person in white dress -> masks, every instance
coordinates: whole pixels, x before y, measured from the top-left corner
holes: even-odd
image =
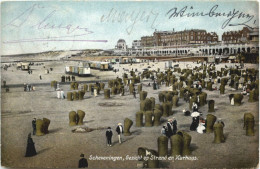
[[[203,131],[206,129],[204,125],[206,124],[204,123],[199,123],[199,127],[198,125],[197,130],[198,133],[203,134]]]
[[[231,100],[231,104],[233,107],[234,103],[234,96]]]
[[[61,92],[59,88],[57,91],[57,98],[60,99],[61,97]]]
[[[186,82],[183,82],[183,88],[186,88],[187,87]]]
[[[60,93],[61,91],[61,99],[64,99],[65,97],[64,91],[61,89]]]
[[[97,89],[94,89],[94,95],[96,98],[97,94]]]

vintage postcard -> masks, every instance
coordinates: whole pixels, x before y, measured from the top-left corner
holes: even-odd
[[[258,168],[259,154],[259,1],[206,1],[73,1],[1,1],[1,144],[1,167],[6,168],[180,168]]]

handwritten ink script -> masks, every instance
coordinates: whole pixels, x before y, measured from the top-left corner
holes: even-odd
[[[126,32],[127,32],[129,36],[133,31],[135,27],[138,23],[150,23],[150,27],[153,29],[155,29],[156,25],[156,21],[158,17],[159,13],[158,13],[153,10],[152,10],[148,12],[144,10],[130,11],[132,12],[123,11],[119,11],[113,8],[112,8],[107,15],[102,15],[100,19],[101,23],[106,23],[104,22],[111,23],[129,23],[131,24],[127,25]]]
[[[183,8],[179,9],[175,7],[176,8],[171,8],[166,14],[167,17],[169,14],[169,19],[177,18],[178,17],[182,18],[187,17],[208,17],[212,18],[223,17],[228,18],[223,22],[222,26],[222,29],[226,28],[228,26],[237,26],[242,25],[250,27],[249,24],[249,23],[254,22],[252,23],[256,24],[256,20],[254,20],[254,15],[251,15],[242,11],[240,11],[236,9],[231,10],[227,12],[224,12],[218,11],[218,5],[214,5],[208,12],[198,11],[193,11],[196,10],[192,7],[194,6],[184,6]],[[236,24],[234,20],[236,20],[237,23]]]
[[[54,23],[51,21],[59,11],[60,10],[54,9],[47,13],[43,19],[36,20],[35,23],[29,23],[30,16],[31,17],[33,17],[33,12],[38,11],[36,10],[44,10],[42,11],[40,12],[45,12],[44,9],[46,9],[45,7],[39,4],[34,4],[20,14],[5,25],[4,24],[4,28],[15,29],[31,29],[34,31],[46,30],[50,31],[54,31],[54,30],[59,32],[59,35],[57,36],[37,38],[23,39],[12,40],[4,41],[4,43],[15,43],[32,42],[53,41],[68,41],[95,42],[107,42],[107,40],[90,40],[83,38],[85,39],[75,39],[75,37],[83,37],[90,34],[93,34],[94,32],[85,27],[82,27],[78,25],[74,25],[71,23],[67,24],[59,23]],[[28,28],[28,23],[30,24]]]

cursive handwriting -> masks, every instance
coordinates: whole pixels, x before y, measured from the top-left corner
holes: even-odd
[[[4,41],[4,43],[12,43],[31,42],[52,41],[70,41],[101,42],[107,42],[107,40],[88,40],[82,39],[84,40],[66,39],[58,39],[61,38],[70,38],[81,37],[85,36],[89,34],[93,34],[94,32],[89,30],[88,28],[79,26],[80,25],[74,25],[70,23],[68,24],[58,23],[54,23],[49,20],[56,16],[54,15],[60,10],[55,9],[50,12],[47,13],[43,19],[41,19],[32,24],[28,26],[34,30],[47,30],[51,31],[54,30],[58,30],[61,35],[63,31],[65,31],[65,35],[58,36],[54,37],[44,37],[40,38],[22,39],[16,40]],[[41,4],[34,4],[20,14],[5,25],[4,24],[4,28],[26,29],[27,29],[29,28],[24,26],[28,23],[30,23],[28,21],[33,14],[36,10],[41,10],[46,9],[45,7],[40,5]],[[45,11],[40,11],[43,12]]]
[[[129,23],[131,24],[127,26],[126,31],[128,34],[129,35],[131,34],[134,29],[135,25],[139,22],[148,23],[150,22],[150,27],[153,29],[155,29],[156,25],[156,21],[159,14],[159,13],[156,12],[152,10],[148,12],[144,10],[145,11],[138,10],[140,11],[133,11],[129,12],[125,11],[119,11],[113,8],[112,8],[106,16],[104,13],[100,19],[101,22],[107,22],[115,23],[113,22],[121,23],[126,22],[124,23]]]
[[[38,29],[58,29],[60,30],[65,29],[67,34],[70,34],[76,31],[81,30],[82,30],[88,34],[92,34],[93,32],[88,30],[88,28],[83,28],[78,25],[77,26],[73,26],[72,24],[63,25],[62,23],[58,24],[53,23],[49,23],[48,20],[54,16],[57,11],[58,10],[54,10],[52,11],[42,20],[35,25],[31,27],[36,27]]]
[[[211,18],[215,17],[215,18],[219,17],[223,17],[228,18],[223,22],[222,27],[222,29],[226,28],[228,26],[235,26],[242,25],[246,26],[251,27],[247,25],[250,24],[248,23],[254,19],[254,15],[251,15],[247,13],[245,13],[236,9],[231,10],[227,12],[219,12],[217,11],[218,7],[218,5],[214,5],[208,12],[196,11],[197,12],[192,11],[194,10],[193,6],[188,7],[187,5],[179,10],[176,7],[169,10],[166,14],[166,16],[169,15],[169,19],[178,17],[182,18],[183,17],[203,17],[207,16]],[[234,19],[237,19],[241,22],[237,23],[234,23],[233,21]],[[254,20],[254,25],[256,21],[257,20]]]

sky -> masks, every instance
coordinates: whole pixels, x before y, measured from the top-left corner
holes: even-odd
[[[54,50],[104,49],[113,49],[119,39],[124,39],[130,48],[133,40],[140,40],[142,36],[151,36],[155,30],[162,31],[172,30],[179,31],[187,29],[204,29],[208,32],[216,32],[221,40],[222,33],[226,31],[241,30],[244,26],[255,27],[259,27],[259,5],[257,1],[235,1],[230,1],[153,1],[56,1],[7,1],[1,3],[1,54],[6,55],[30,53],[35,53]],[[198,15],[192,17],[192,13]]]

